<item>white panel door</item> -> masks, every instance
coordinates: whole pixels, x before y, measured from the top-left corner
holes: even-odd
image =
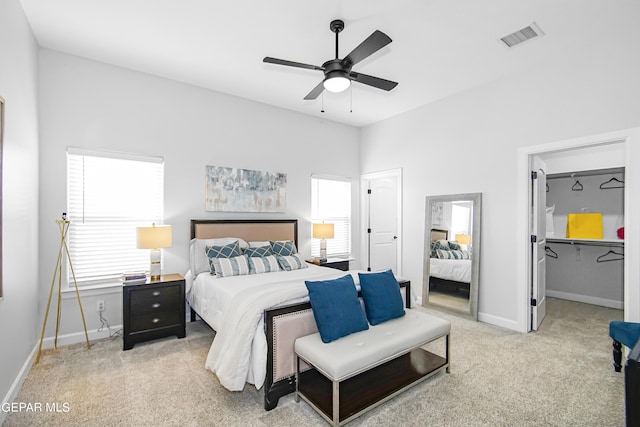
[[[532,211],[531,220],[531,236],[536,236],[531,243],[531,270],[532,274],[531,315],[531,330],[538,330],[546,314],[546,254],[545,250],[546,242],[546,184],[545,163],[537,156],[533,156],[532,185],[532,200],[531,207]]]
[[[390,269],[395,273],[399,274],[397,265],[398,241],[398,176],[387,176],[368,180],[370,193],[368,194],[369,202],[369,267],[371,271],[380,271]]]

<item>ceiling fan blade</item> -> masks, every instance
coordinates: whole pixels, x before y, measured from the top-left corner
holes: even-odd
[[[384,90],[389,91],[396,87],[399,83],[388,80],[364,74],[355,72],[351,72],[350,76],[354,81]]]
[[[373,33],[359,45],[348,55],[344,58],[343,62],[348,63],[352,65],[356,64],[387,45],[392,42],[391,38],[379,30],[377,30]]]
[[[324,81],[321,81],[311,92],[304,97],[304,100],[313,100],[315,99],[323,92],[324,88]]]
[[[312,65],[291,61],[285,60],[269,57],[265,57],[262,62],[274,64],[294,67],[307,69],[323,71],[323,68],[318,66]]]

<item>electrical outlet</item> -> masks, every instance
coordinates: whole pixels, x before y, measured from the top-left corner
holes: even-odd
[[[105,309],[105,305],[104,300],[101,300],[97,301],[97,311],[100,312],[104,311]]]

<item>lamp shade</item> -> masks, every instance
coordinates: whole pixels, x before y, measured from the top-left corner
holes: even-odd
[[[313,230],[312,234],[313,238],[326,239],[330,239],[334,238],[334,224],[322,223],[313,223]]]
[[[466,245],[471,244],[471,235],[467,234],[456,234],[455,236],[457,243]]]
[[[172,245],[172,229],[170,225],[163,225],[157,226],[153,223],[151,227],[137,227],[137,248],[142,249],[155,249],[171,247]]]

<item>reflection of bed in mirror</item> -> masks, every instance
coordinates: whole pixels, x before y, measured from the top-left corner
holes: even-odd
[[[466,251],[459,251],[455,241],[448,240],[448,230],[436,229],[431,229],[430,233],[431,249],[429,276],[429,290],[435,290],[445,292],[457,292],[464,296],[468,297],[470,289],[471,275],[471,257],[463,259],[448,258],[448,249],[453,247],[456,252],[463,252],[465,258],[468,254]],[[447,252],[441,252],[438,254],[437,249]]]

